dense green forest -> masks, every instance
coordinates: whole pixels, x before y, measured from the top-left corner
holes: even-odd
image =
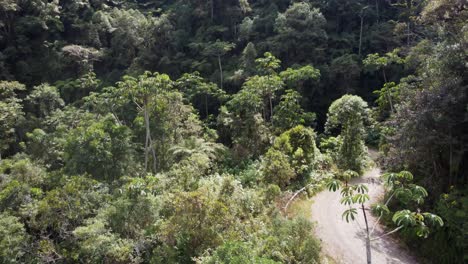
[[[285,205],[297,190],[306,190],[301,196],[312,196],[327,184],[332,187],[336,180],[360,176],[372,162],[367,154],[367,147],[380,150],[379,164],[386,172],[400,172],[390,183],[400,186],[397,196],[384,210],[398,213],[384,219],[389,228],[402,227],[397,237],[426,263],[468,263],[468,20],[468,3],[464,0],[65,0],[0,0],[0,263],[318,263],[322,262],[321,243],[313,234],[313,223],[305,217],[284,212]],[[425,219],[428,215],[442,218],[443,225],[431,227]],[[415,221],[405,222],[398,218],[406,210],[412,210]]]

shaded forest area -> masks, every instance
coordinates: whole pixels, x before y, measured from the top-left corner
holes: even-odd
[[[320,244],[312,235],[312,225],[307,219],[287,217],[278,207],[291,192],[313,183],[318,185],[351,170],[361,175],[369,162],[364,144],[378,148],[382,153],[380,162],[386,171],[412,171],[415,182],[430,192],[426,205],[414,209],[430,210],[440,216],[445,223],[422,240],[410,228],[399,235],[421,258],[434,263],[463,263],[468,261],[468,190],[466,186],[468,175],[468,5],[465,0],[303,0],[192,0],[142,1],[84,0],[73,1],[43,0],[0,0],[0,263],[320,263]],[[395,202],[389,205],[393,211],[408,207],[404,202]],[[318,190],[306,189],[309,196]]]

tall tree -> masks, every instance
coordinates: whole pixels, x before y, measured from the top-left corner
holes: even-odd
[[[23,116],[23,108],[21,104],[22,100],[18,98],[17,92],[25,90],[25,86],[17,82],[0,81],[0,109],[2,109],[0,115],[0,160],[2,157],[2,153],[10,148],[10,144],[16,142],[16,133],[15,129]]]
[[[145,127],[145,142],[144,146],[145,160],[145,171],[148,171],[149,154],[152,153],[153,163],[153,171],[156,172],[157,166],[157,160],[156,153],[154,148],[150,126],[150,119],[151,107],[155,107],[156,102],[155,98],[165,93],[171,89],[173,85],[169,76],[165,74],[146,72],[138,77],[124,76],[122,81],[118,83],[118,87],[124,95],[129,96],[139,111],[143,114]]]
[[[235,47],[235,44],[227,42],[221,41],[219,39],[214,42],[210,43],[207,44],[202,53],[206,56],[213,56],[217,58],[220,76],[219,83],[220,81],[220,88],[223,89],[224,78],[223,74],[223,70],[221,58]]]
[[[312,57],[314,64],[323,61],[323,51],[327,43],[327,34],[324,28],[327,21],[318,8],[313,8],[310,3],[303,1],[293,3],[285,12],[278,15],[275,22],[275,29],[278,34],[273,43],[273,49],[278,51],[281,55],[281,58],[291,66],[291,62],[298,63],[304,62],[307,57]]]
[[[352,95],[345,95],[338,99],[331,104],[327,116],[326,131],[330,133],[337,128],[341,129],[340,135],[343,140],[341,147],[340,145],[338,167],[343,171],[352,170],[362,174],[364,164],[363,164],[366,154],[363,138],[364,128],[365,122],[369,119],[368,106],[367,104],[363,99],[358,96]]]

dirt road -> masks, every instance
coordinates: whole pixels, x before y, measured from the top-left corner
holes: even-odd
[[[364,222],[362,213],[359,209],[358,220],[348,223],[341,218],[342,214],[346,207],[340,204],[340,192],[330,192],[326,190],[315,196],[312,208],[312,218],[316,225],[316,234],[322,241],[324,251],[326,255],[334,259],[337,263],[362,264],[366,264],[366,256],[364,234],[365,223]],[[407,251],[399,247],[396,241],[389,237],[385,237],[378,240],[372,241],[372,264],[395,263],[417,263],[415,259],[410,256]],[[366,173],[362,178],[352,180],[353,184],[362,182],[368,184],[371,203],[377,201],[383,194],[383,186],[376,181],[372,184],[372,179],[378,179],[380,172],[380,168],[374,168]],[[379,225],[374,233],[374,237],[378,236],[383,233]],[[370,227],[375,223],[376,219],[370,215]]]

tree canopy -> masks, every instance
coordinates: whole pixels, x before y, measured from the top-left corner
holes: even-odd
[[[166,0],[162,1],[106,0],[55,1],[37,0],[0,0],[0,263],[319,263],[323,260],[320,243],[312,232],[313,224],[291,211],[302,209],[288,206],[298,199],[311,197],[328,183],[331,189],[346,188],[342,202],[381,216],[383,224],[404,231],[398,235],[416,254],[433,263],[462,263],[467,261],[468,244],[466,240],[468,149],[467,3],[459,0],[366,1],[362,0],[238,0]],[[363,174],[372,163],[368,152],[380,151],[380,160],[373,160],[382,168],[389,202],[364,209],[364,203],[371,198],[363,186],[349,187],[348,181]],[[349,221],[359,212],[353,206],[342,216]]]

